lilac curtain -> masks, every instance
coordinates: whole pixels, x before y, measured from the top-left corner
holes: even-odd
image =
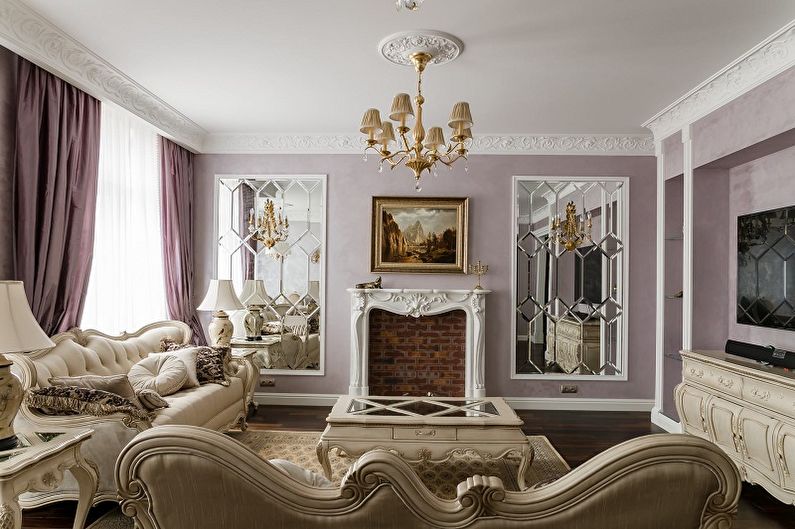
[[[28,298],[34,315],[46,333],[52,335],[78,325],[82,314],[91,266],[93,250],[100,136],[100,102],[87,94],[22,58],[17,59],[17,96],[16,145],[13,200],[16,223],[14,227],[14,272],[17,279],[24,281]]]
[[[162,136],[160,140],[161,156],[161,220],[163,243],[164,276],[168,311],[170,318],[188,323],[192,330],[195,343],[205,345],[206,339],[193,302],[194,267],[192,206],[193,198],[193,154]]]

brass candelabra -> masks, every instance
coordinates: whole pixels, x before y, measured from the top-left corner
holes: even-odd
[[[482,276],[486,274],[489,268],[487,264],[482,263],[479,259],[476,263],[470,265],[470,271],[477,275],[478,279],[477,284],[474,288],[476,290],[482,290],[481,281]]]

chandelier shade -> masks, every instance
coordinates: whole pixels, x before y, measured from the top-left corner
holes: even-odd
[[[441,127],[431,127],[428,132],[428,136],[425,140],[424,145],[429,149],[435,150],[440,147],[445,145],[445,141],[442,129]]]
[[[378,138],[378,142],[382,144],[385,148],[391,143],[395,142],[394,130],[391,122],[385,121],[382,124],[382,130]]]
[[[473,121],[470,110],[469,104],[466,102],[458,102],[453,107],[449,120],[448,125],[455,130],[469,128],[473,125]]]
[[[410,94],[405,93],[399,93],[394,97],[389,117],[391,120],[399,122],[403,126],[408,118],[408,116],[414,116],[414,111],[411,102]]]
[[[376,134],[382,130],[382,123],[378,109],[370,108],[365,113],[361,121],[360,130],[362,133],[367,134],[370,139],[374,138]]]

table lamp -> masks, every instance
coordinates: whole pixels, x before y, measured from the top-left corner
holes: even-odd
[[[5,357],[3,353],[23,353],[56,346],[41,328],[32,313],[21,281],[0,281],[0,450],[7,450],[17,446],[17,440],[13,427],[14,420],[22,400],[24,392],[20,382],[11,372],[12,361]]]
[[[210,339],[210,346],[230,348],[234,327],[225,310],[240,310],[245,308],[236,294],[231,280],[211,280],[205,298],[196,309],[203,311],[213,311],[213,318],[208,328]]]
[[[262,339],[262,329],[264,321],[261,312],[262,308],[272,301],[267,292],[263,280],[245,280],[243,288],[240,297],[241,301],[247,306],[248,310],[243,322],[246,333],[246,339],[249,341],[258,341]]]

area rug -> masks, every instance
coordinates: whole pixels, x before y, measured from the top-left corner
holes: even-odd
[[[485,461],[475,455],[454,455],[443,463],[420,462],[412,465],[428,489],[441,498],[455,499],[457,484],[473,474],[500,476],[507,490],[518,490],[516,475],[519,463],[519,458],[509,458]],[[322,474],[322,469],[316,455],[316,447],[321,432],[274,431],[270,430],[248,430],[244,432],[234,431],[227,434],[265,459],[285,459]],[[525,476],[527,486],[553,480],[567,473],[571,469],[545,436],[528,436],[535,454],[533,461]],[[123,515],[117,508],[111,511],[91,525],[88,529],[132,529],[132,520]],[[338,485],[353,460],[339,456],[335,449],[329,455],[333,474],[332,481]]]

